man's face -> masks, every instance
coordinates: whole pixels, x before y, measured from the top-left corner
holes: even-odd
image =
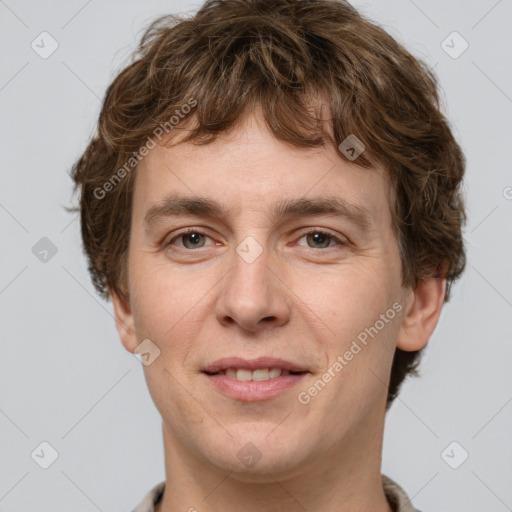
[[[239,129],[205,146],[182,144],[167,148],[156,146],[140,164],[135,183],[128,263],[130,306],[135,335],[122,341],[130,351],[147,338],[161,350],[158,358],[144,369],[149,391],[163,419],[165,436],[176,449],[199,462],[238,473],[241,479],[268,478],[264,475],[293,474],[306,464],[314,464],[367,440],[375,450],[381,434],[389,373],[409,291],[402,288],[399,253],[391,222],[388,179],[382,170],[365,170],[343,159],[334,148],[309,149],[295,148],[273,138],[259,117],[251,116]],[[225,212],[213,214],[172,213],[171,208],[161,208],[169,196],[202,198],[219,203]],[[282,217],[274,206],[306,200],[315,202],[329,197],[346,204],[345,214],[292,210]],[[286,367],[301,373],[287,375]],[[262,369],[251,374],[251,365]]]

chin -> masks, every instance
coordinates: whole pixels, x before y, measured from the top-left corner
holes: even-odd
[[[270,429],[267,423],[264,428],[255,426],[252,430],[245,428],[232,438],[227,435],[220,444],[214,443],[207,457],[214,466],[223,471],[232,473],[231,477],[246,483],[274,483],[276,478],[290,476],[304,467],[304,460],[306,456],[304,444],[300,442],[296,432],[283,429],[278,436],[275,424]]]
[[[264,456],[253,465],[248,465],[235,458],[223,464],[221,469],[230,473],[230,478],[246,483],[262,484],[275,483],[276,480],[285,480],[300,472],[300,464],[295,454],[287,452],[282,454],[274,454],[270,457]]]

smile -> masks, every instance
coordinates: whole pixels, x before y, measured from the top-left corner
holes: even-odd
[[[263,357],[251,360],[247,360],[237,357],[232,357],[219,360],[209,365],[202,370],[202,374],[207,378],[207,382],[216,390],[233,399],[246,402],[267,400],[276,396],[293,387],[309,373],[303,366],[282,359]]]
[[[253,370],[242,368],[229,368],[212,374],[213,375],[226,375],[228,378],[246,382],[249,381],[264,381],[276,378],[282,376],[290,375],[292,373],[302,373],[300,372],[291,372],[287,369],[277,368],[262,368]]]

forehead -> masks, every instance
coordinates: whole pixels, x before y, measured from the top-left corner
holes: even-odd
[[[222,133],[211,143],[200,145],[180,142],[180,134],[175,135],[169,146],[157,145],[139,164],[136,175],[134,197],[134,214],[145,218],[150,209],[155,207],[169,197],[185,196],[190,199],[195,196],[212,200],[210,211],[217,214],[216,207],[221,206],[224,213],[236,216],[246,211],[263,211],[274,214],[284,208],[291,212],[290,201],[324,198],[338,199],[366,213],[369,218],[376,220],[389,214],[389,181],[385,171],[378,167],[367,169],[345,160],[335,148],[327,145],[319,148],[300,148],[279,140],[270,132],[261,118],[255,114],[246,117],[236,128],[227,133]]]

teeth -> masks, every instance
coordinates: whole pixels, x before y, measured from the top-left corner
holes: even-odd
[[[237,373],[236,369],[232,368],[229,368],[225,370],[225,375],[230,378],[235,379],[236,379],[237,375]]]
[[[248,381],[252,380],[252,374],[251,370],[245,369],[238,369],[236,372],[236,379],[240,381]]]
[[[263,368],[252,371],[248,369],[243,369],[229,368],[223,372],[218,372],[225,375],[229,378],[235,379],[241,381],[263,381],[275,378],[282,376],[290,375],[290,371],[285,369],[277,368]]]
[[[270,378],[274,378],[278,377],[282,374],[282,370],[279,368],[272,368],[269,373],[270,373]]]

